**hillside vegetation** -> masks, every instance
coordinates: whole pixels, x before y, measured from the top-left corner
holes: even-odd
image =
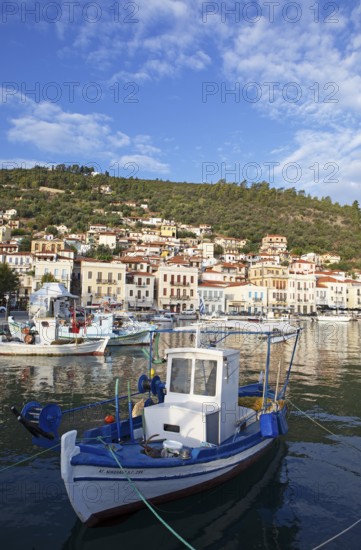
[[[213,233],[249,239],[250,249],[258,247],[262,237],[268,233],[279,233],[288,237],[289,249],[298,253],[311,251],[318,252],[334,252],[340,254],[343,260],[361,260],[360,210],[357,200],[351,205],[342,206],[332,202],[328,196],[318,199],[295,189],[272,189],[267,182],[238,185],[221,181],[215,184],[193,184],[154,180],[128,179],[111,177],[107,174],[91,175],[88,169],[74,165],[71,169],[61,165],[50,171],[44,168],[0,170],[1,209],[16,208],[26,231],[42,230],[51,225],[65,224],[73,231],[85,231],[90,223],[105,223],[113,228],[121,226],[118,212],[125,216],[149,216],[149,211],[154,216],[173,219],[177,222],[197,225],[203,223],[212,225]],[[139,204],[147,202],[149,207],[148,211],[119,204],[124,201],[133,201]],[[111,194],[100,193],[101,185],[110,185]],[[64,190],[66,193],[55,193],[50,190]]]

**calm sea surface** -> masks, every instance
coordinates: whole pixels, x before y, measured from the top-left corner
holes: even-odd
[[[289,432],[267,457],[245,473],[220,487],[193,497],[157,507],[157,513],[195,549],[312,549],[332,538],[361,519],[361,322],[324,325],[306,321],[298,346],[288,394],[290,401]],[[5,550],[137,549],[144,548],[178,549],[184,546],[145,508],[114,526],[94,529],[85,528],[76,517],[68,501],[60,474],[58,454],[53,451],[35,456],[41,449],[31,444],[31,437],[16,420],[9,408],[14,404],[21,408],[26,401],[35,400],[41,403],[58,402],[64,410],[93,401],[101,401],[114,395],[115,381],[118,377],[121,391],[125,393],[128,379],[134,389],[139,375],[147,371],[148,361],[141,348],[112,348],[112,357],[106,361],[101,358],[0,358],[0,547]],[[259,341],[251,337],[234,337],[227,342],[230,347],[241,348],[241,376],[244,382],[256,380],[264,363],[265,351]],[[361,547],[361,522],[322,548],[355,550]],[[104,405],[101,409],[68,415],[65,428],[73,427],[73,423],[98,423],[112,408]],[[171,335],[162,333],[159,345],[160,358],[169,345],[186,345],[190,338],[187,334]],[[278,365],[284,370],[291,344],[276,348],[272,364],[272,376],[275,380]],[[153,366],[164,380],[164,364]],[[308,414],[307,418],[298,409]]]

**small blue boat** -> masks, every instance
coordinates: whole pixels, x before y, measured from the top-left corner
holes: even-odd
[[[240,350],[215,347],[201,347],[198,333],[195,347],[173,348],[167,350],[166,378],[165,383],[157,376],[142,375],[138,381],[138,393],[130,395],[118,396],[117,383],[115,394],[115,416],[81,434],[76,429],[65,432],[60,438],[58,433],[64,412],[56,404],[42,405],[36,402],[27,403],[21,412],[14,410],[18,418],[33,435],[34,442],[44,445],[52,445],[61,439],[61,474],[72,506],[80,520],[90,526],[98,524],[120,515],[132,512],[150,503],[157,504],[202,491],[219,484],[245,470],[267,452],[274,442],[287,431],[285,395],[300,333],[300,328],[289,338],[293,344],[286,370],[282,369],[284,379],[281,384],[281,367],[271,360],[272,332],[266,341],[260,340],[260,346],[266,344],[266,363],[260,380],[247,385],[239,386],[240,366]],[[122,398],[128,403],[128,414],[121,420],[119,412]],[[270,386],[270,365],[277,379],[274,390]],[[132,402],[135,395],[142,397],[134,406]],[[96,406],[105,402],[87,405]]]

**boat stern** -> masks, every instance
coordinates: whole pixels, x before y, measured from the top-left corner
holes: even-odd
[[[94,355],[101,356],[105,355],[106,348],[108,345],[110,339],[108,335],[107,337],[103,338],[100,345],[94,353]]]

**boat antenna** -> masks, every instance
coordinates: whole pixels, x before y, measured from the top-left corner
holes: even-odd
[[[276,397],[280,398],[284,398],[285,394],[288,384],[291,370],[295,354],[297,343],[299,338],[300,332],[300,327],[297,331],[296,335],[293,349],[287,373],[285,382],[280,392],[279,396]]]
[[[116,379],[115,388],[115,395],[116,415],[116,421],[117,429],[118,441],[120,441],[120,426],[119,407],[119,395],[118,391],[119,383],[119,378]]]
[[[196,348],[200,347],[201,343],[201,336],[200,323],[198,323],[196,327],[195,338],[195,346]]]
[[[129,425],[131,441],[134,441],[133,420],[132,415],[132,406],[130,390],[130,383],[128,379],[127,385],[128,403],[129,424]]]
[[[277,400],[278,394],[279,382],[281,366],[281,360],[279,360],[277,376],[275,393],[274,396],[274,402],[273,402],[276,409],[278,408],[278,404]]]
[[[267,343],[267,356],[266,363],[264,380],[263,393],[263,402],[262,406],[263,410],[266,410],[267,396],[268,386],[268,382],[270,363],[270,358],[271,338],[271,334],[268,334]]]

